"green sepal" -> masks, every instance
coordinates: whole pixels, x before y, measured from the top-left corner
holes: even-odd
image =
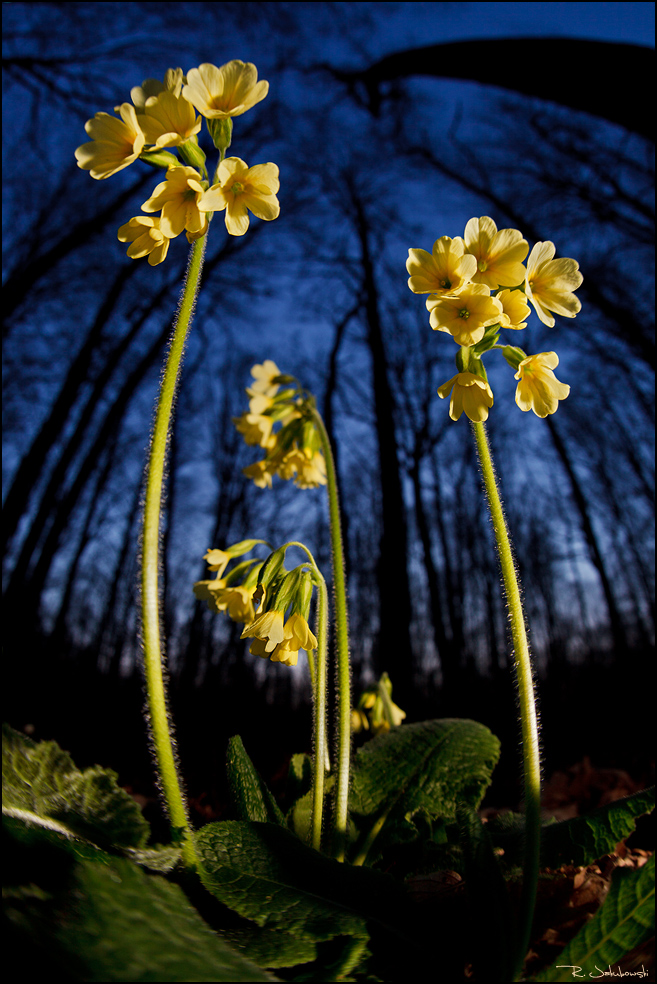
[[[139,159],[153,166],[165,169],[176,166],[180,166],[180,160],[173,154],[164,150],[158,150],[156,151],[144,151],[139,155]]]
[[[231,117],[221,119],[207,119],[208,130],[215,146],[220,151],[224,151],[231,145],[233,124]]]
[[[527,358],[527,354],[520,348],[515,346],[505,346],[502,351],[504,357],[513,370],[517,372],[520,362]]]
[[[483,338],[472,347],[472,352],[478,356],[491,349],[498,343],[501,326],[499,323],[486,327]]]
[[[203,175],[207,174],[205,165],[206,159],[206,155],[199,145],[196,135],[194,135],[178,146],[178,151],[181,157],[186,164],[195,168]]]

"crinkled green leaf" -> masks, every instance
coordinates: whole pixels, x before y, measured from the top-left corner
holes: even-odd
[[[278,823],[285,826],[285,819],[273,796],[259,775],[245,749],[240,736],[234,736],[229,740],[227,754],[227,773],[233,806],[239,820]]]
[[[3,812],[42,826],[50,826],[79,835],[99,845],[136,848],[143,847],[149,837],[149,827],[132,797],[118,786],[116,772],[96,766],[79,771],[70,756],[53,741],[36,743],[23,734],[4,725],[2,745],[3,769]]]
[[[500,741],[484,726],[476,722],[462,719],[442,719],[400,726],[367,742],[354,758],[349,806],[352,817],[362,836],[355,854],[360,860],[368,854],[372,858],[371,845],[382,829],[389,840],[392,822],[402,817],[411,818],[415,813],[453,821],[458,803],[476,808],[482,799],[499,756]]]
[[[576,973],[581,978],[598,977],[610,966],[614,967],[624,956],[654,935],[655,864],[653,855],[641,869],[620,868],[614,872],[608,896],[591,921],[586,924],[549,968],[535,977],[536,981],[554,982],[571,981]]]
[[[12,869],[4,895],[4,915],[11,929],[10,948],[20,964],[62,979],[101,982],[211,981],[216,982],[268,981],[277,980],[235,951],[206,925],[180,888],[159,875],[149,875],[128,859],[113,857],[91,845],[77,842],[46,828],[27,828],[17,831],[22,822],[12,817],[6,824],[12,837]],[[24,881],[16,878],[22,869]]]
[[[291,833],[278,825],[227,821],[208,824],[195,835],[195,844],[203,865],[202,880],[211,893],[242,916],[269,930],[289,934],[297,939],[319,943],[344,936],[342,974],[346,974],[361,961],[368,938],[366,921],[374,920],[384,925],[388,937],[403,938],[404,946],[412,945],[413,918],[409,901],[403,889],[386,876],[370,870],[337,863],[303,844]]]
[[[543,826],[541,838],[541,867],[558,868],[564,864],[583,865],[589,864],[614,850],[615,845],[624,840],[635,830],[636,818],[651,811],[655,804],[655,788],[651,787],[626,798],[615,801],[582,816],[559,822],[551,821]],[[524,817],[518,814],[503,814],[490,820],[488,826],[493,842],[504,849],[505,863],[520,864],[522,857],[522,840],[524,829]]]

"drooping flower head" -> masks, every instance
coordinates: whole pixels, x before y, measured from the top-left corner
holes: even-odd
[[[489,408],[493,405],[493,393],[487,381],[481,377],[469,372],[461,372],[442,385],[437,392],[442,399],[451,394],[449,414],[452,420],[458,420],[464,411],[470,420],[477,422],[485,421],[488,417]]]
[[[187,83],[182,90],[182,94],[206,119],[223,119],[241,115],[265,98],[270,84],[266,81],[257,82],[257,70],[255,64],[234,60],[218,67],[208,62],[190,70],[187,75]]]
[[[244,161],[235,156],[222,161],[217,170],[218,183],[213,185],[204,195],[198,204],[201,211],[226,211],[225,221],[227,230],[231,235],[240,236],[245,234],[249,226],[249,211],[263,220],[270,221],[278,217],[281,209],[276,195],[280,186],[278,177],[279,171],[277,165],[270,163],[260,164],[249,168]]]
[[[533,305],[541,321],[552,328],[556,322],[551,312],[573,319],[581,309],[581,303],[572,292],[582,284],[583,280],[578,263],[573,259],[568,258],[554,259],[556,249],[554,243],[548,241],[536,243],[528,259],[525,286],[525,292],[529,300]]]
[[[519,380],[515,396],[516,404],[524,411],[533,410],[537,416],[543,418],[557,411],[559,401],[567,398],[570,392],[570,386],[559,381],[553,371],[560,362],[556,352],[544,352],[526,358],[519,363],[514,379]]]
[[[500,286],[511,287],[524,283],[525,269],[522,262],[526,257],[530,247],[519,230],[511,229],[498,230],[495,222],[488,216],[470,219],[466,226],[464,236],[467,254],[473,255],[478,263],[471,282],[483,284],[494,290]]]
[[[465,285],[471,281],[476,272],[477,263],[475,258],[465,255],[465,243],[459,236],[454,239],[444,236],[435,241],[431,253],[421,249],[410,249],[406,265],[409,275],[408,286],[415,293],[431,293],[440,296],[457,292]]]
[[[85,124],[85,130],[93,140],[76,148],[75,154],[79,167],[90,171],[91,177],[99,180],[107,178],[128,166],[138,158],[145,145],[145,137],[139,125],[134,107],[128,103],[123,103],[118,109],[121,119],[115,117],[101,111]]]

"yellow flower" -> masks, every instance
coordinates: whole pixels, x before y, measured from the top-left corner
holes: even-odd
[[[581,309],[581,303],[572,292],[578,288],[583,281],[577,261],[569,258],[553,259],[556,249],[551,241],[536,243],[528,259],[525,290],[528,299],[533,305],[541,321],[548,326],[554,326],[555,320],[550,311],[566,317],[574,318]]]
[[[232,418],[237,430],[243,435],[245,442],[249,445],[258,445],[264,448],[270,448],[275,445],[276,439],[272,436],[273,418],[254,413],[245,413],[238,417]]]
[[[146,79],[141,86],[132,87],[130,94],[138,115],[144,113],[148,98],[156,97],[161,93],[167,91],[173,94],[176,98],[180,97],[183,84],[183,73],[181,68],[169,69],[165,72],[164,83],[152,78]]]
[[[208,606],[211,611],[222,611],[224,606],[218,604],[218,596],[225,587],[226,583],[226,579],[216,578],[217,579],[199,581],[194,584],[193,589],[195,596],[198,600],[204,600],[208,602]]]
[[[295,447],[286,453],[278,465],[277,473],[283,480],[288,480],[295,476],[295,485],[300,489],[312,488],[326,484],[326,464],[322,451],[313,452],[308,448],[301,448]]]
[[[90,171],[91,176],[96,179],[105,179],[128,166],[137,159],[145,144],[145,137],[138,123],[135,108],[128,103],[123,103],[119,108],[121,120],[101,111],[85,124],[85,130],[93,140],[76,148],[75,155],[79,167]]]
[[[252,367],[251,373],[255,381],[247,391],[250,394],[261,393],[266,395],[272,397],[276,394],[279,388],[278,384],[273,384],[272,380],[282,374],[273,360],[266,360],[261,364],[257,364]]]
[[[134,259],[148,255],[148,263],[153,266],[162,262],[167,254],[170,240],[160,231],[160,219],[147,216],[138,216],[131,219],[119,228],[117,236],[121,242],[132,242],[126,254]]]
[[[514,378],[519,380],[515,397],[517,405],[524,411],[532,409],[537,416],[544,418],[558,409],[558,402],[567,398],[571,387],[557,380],[553,371],[560,362],[556,352],[544,352],[529,357],[520,362]]]
[[[458,420],[464,411],[470,420],[477,422],[485,421],[488,417],[488,410],[493,404],[493,394],[488,382],[481,377],[469,372],[461,372],[440,387],[437,392],[441,398],[445,398],[451,393],[449,416],[454,420]]]
[[[217,171],[218,183],[212,186],[203,196],[199,203],[199,208],[203,211],[219,211],[226,210],[225,223],[229,234],[236,236],[244,235],[248,229],[249,223],[248,211],[267,222],[279,217],[280,207],[276,194],[280,186],[278,178],[279,170],[276,164],[270,163],[260,164],[249,168],[244,161],[236,157],[224,159],[219,165]]]
[[[167,147],[178,146],[200,131],[202,124],[202,117],[196,117],[193,107],[190,103],[168,91],[164,91],[147,99],[143,112],[139,117],[139,123],[148,144],[153,144],[155,150]]]
[[[272,488],[272,477],[278,466],[277,463],[267,459],[263,459],[252,464],[242,469],[243,473],[246,477],[251,478],[256,486],[262,488]]]
[[[466,226],[464,236],[467,253],[473,255],[477,262],[477,271],[472,277],[472,282],[484,284],[494,290],[501,285],[511,287],[523,283],[525,276],[525,269],[522,262],[526,257],[529,250],[528,244],[519,231],[514,229],[497,230],[495,222],[488,216],[470,219]]]
[[[217,608],[222,611],[227,610],[229,616],[233,621],[251,624],[256,619],[253,600],[255,587],[231,586],[222,588],[216,595]]]
[[[241,115],[267,96],[269,85],[267,81],[257,81],[257,70],[254,64],[234,60],[220,67],[205,63],[187,73],[187,83],[182,90],[182,94],[206,119],[223,119]]]
[[[207,563],[210,571],[216,571],[219,579],[233,556],[234,555],[229,552],[216,548],[209,548],[203,558]]]
[[[427,299],[426,304],[430,314],[430,324],[433,329],[449,333],[460,346],[473,346],[483,338],[486,327],[501,321],[503,311],[501,302],[490,295],[489,288],[482,284],[468,284],[455,296],[431,297]]]
[[[318,644],[316,638],[310,629],[306,620],[300,613],[293,613],[287,620],[285,624],[286,645],[293,649],[314,650]]]
[[[525,295],[522,290],[515,290],[503,289],[496,296],[498,301],[502,304],[503,312],[500,322],[503,327],[517,330],[525,328],[527,325],[526,319],[530,316],[530,309],[527,303]]]
[[[454,239],[444,236],[435,241],[431,254],[422,249],[410,249],[406,265],[409,275],[408,286],[414,293],[430,293],[442,295],[456,292],[471,281],[476,272],[477,264],[474,256],[465,255],[465,242],[459,237]]]
[[[157,185],[151,197],[140,207],[147,212],[154,212],[161,209],[160,230],[170,238],[174,238],[186,229],[191,233],[201,235],[206,231],[208,222],[207,216],[199,211],[199,202],[204,192],[200,176],[194,168],[182,166],[172,167],[167,171],[166,180]]]
[[[286,637],[284,623],[284,612],[276,610],[270,610],[256,617],[254,621],[246,625],[240,639],[253,638],[265,643],[263,652],[270,654],[278,644],[283,642]],[[291,635],[286,636],[291,639]]]

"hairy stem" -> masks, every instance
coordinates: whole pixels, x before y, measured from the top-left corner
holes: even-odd
[[[146,488],[143,517],[141,566],[141,592],[142,636],[149,717],[159,779],[173,828],[183,836],[183,859],[189,867],[197,867],[197,862],[187,810],[177,767],[172,724],[169,717],[163,669],[163,656],[160,635],[159,548],[164,475],[173,405],[182,362],[183,353],[199,288],[206,240],[205,236],[195,241],[191,250],[180,306],[174,326],[165,368],[161,380],[146,476]]]
[[[338,718],[337,724],[338,740],[337,787],[334,812],[334,854],[339,861],[345,861],[350,770],[351,730],[351,689],[347,599],[337,480],[333,455],[328,435],[321,416],[315,408],[313,418],[319,433],[326,464],[333,574],[337,652]]]
[[[505,518],[498,490],[487,434],[483,422],[472,424],[501,565],[513,640],[521,724],[525,807],[525,850],[520,922],[513,980],[519,979],[529,945],[534,911],[539,869],[540,837],[540,753],[532,668],[519,585]]]

